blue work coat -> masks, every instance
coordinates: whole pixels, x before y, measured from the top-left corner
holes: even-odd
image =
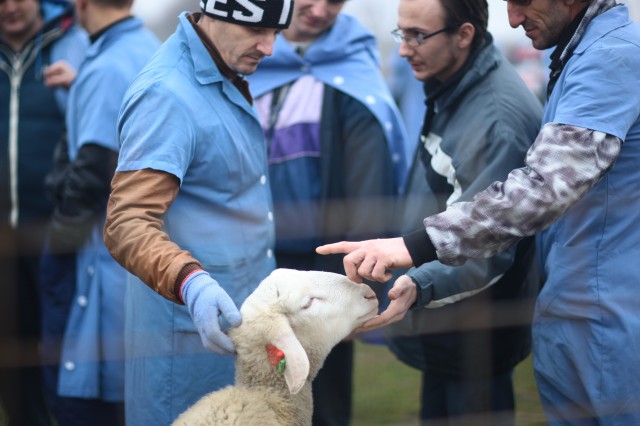
[[[177,30],[165,43],[128,90],[118,124],[121,147],[118,172],[150,168],[170,173],[180,180],[180,191],[164,217],[164,230],[173,242],[193,255],[233,299],[237,307],[275,267],[273,252],[275,237],[268,173],[266,145],[256,111],[235,86],[222,75],[191,24],[183,12]],[[204,394],[232,383],[234,378],[234,357],[220,356],[205,350],[186,307],[163,298],[132,275],[127,290],[126,317],[126,397],[128,425],[167,425]]]
[[[640,28],[629,20],[626,6],[619,5],[603,13],[592,20],[559,78],[545,108],[543,123],[559,123],[595,130],[616,136],[624,141],[619,157],[609,172],[559,220],[537,237],[538,253],[546,280],[538,299],[533,329],[536,378],[550,424],[566,424],[561,417],[580,413],[555,412],[567,400],[601,420],[601,425],[640,424],[639,391],[640,316],[637,309],[640,304],[640,235],[637,225],[640,221],[640,123]],[[575,417],[570,422],[578,425]]]
[[[61,396],[84,398],[100,398],[110,401],[121,401],[124,397],[124,349],[123,345],[124,315],[123,307],[126,277],[126,271],[111,257],[103,241],[102,233],[104,222],[104,216],[93,225],[91,235],[77,254],[76,293],[71,307],[63,344],[58,390]],[[81,65],[70,91],[67,118],[69,160],[74,161],[80,148],[87,143],[97,144],[117,152],[116,125],[119,110],[126,89],[159,45],[154,35],[144,28],[141,20],[132,18],[120,22],[111,27],[88,48],[85,60]]]

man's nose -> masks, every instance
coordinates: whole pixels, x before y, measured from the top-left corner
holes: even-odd
[[[277,35],[267,35],[258,42],[256,49],[262,54],[266,56],[271,56],[273,52],[273,46]]]
[[[402,41],[399,46],[399,55],[402,57],[407,57],[411,56],[413,52],[413,48],[411,48],[405,40],[402,40]]]
[[[328,12],[328,0],[322,0],[315,2],[311,7],[311,12],[314,17],[319,18],[323,18],[327,16]]]
[[[525,20],[525,16],[522,12],[522,7],[514,4],[507,0],[507,11],[508,15],[509,23],[512,28],[516,28],[521,25],[522,25]]]

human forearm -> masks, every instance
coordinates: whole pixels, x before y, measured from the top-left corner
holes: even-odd
[[[414,280],[418,287],[418,293],[416,301],[416,307],[424,307],[435,308],[458,302],[488,289],[501,280],[504,275],[514,266],[517,244],[488,259],[470,259],[462,265],[453,267],[437,262],[431,262],[409,270],[406,274]]]
[[[117,153],[99,145],[91,143],[82,146],[74,160],[61,165],[60,169],[50,176],[49,183],[50,191],[55,203],[51,223],[51,243],[54,250],[60,252],[71,252],[77,250],[87,238],[97,218],[103,216],[109,194],[110,183],[117,160]]]
[[[321,254],[349,253],[344,260],[345,271],[352,280],[372,279],[378,281],[386,281],[391,277],[387,270],[419,265],[436,259],[445,264],[452,265],[461,265],[469,258],[485,258],[496,254],[522,238],[535,233],[548,227],[590,190],[613,165],[619,153],[622,141],[616,137],[587,129],[555,124],[549,124],[542,130],[526,159],[527,167],[513,171],[504,183],[497,182],[476,196],[472,202],[453,203],[445,212],[424,219],[424,227],[410,235],[416,238],[414,245],[409,238],[358,242],[342,242],[318,247],[316,251]]]
[[[168,235],[163,231],[163,216],[178,194],[179,182],[176,177],[168,173],[147,169],[128,172],[117,172],[113,178],[111,195],[107,209],[107,218],[104,230],[104,240],[112,256],[124,267],[164,297],[177,303],[182,303],[179,286],[189,272],[201,267],[199,262],[193,258],[189,252],[182,249],[170,240]]]
[[[591,130],[556,124],[548,124],[542,130],[526,157],[527,167],[513,171],[504,183],[495,183],[475,197],[473,202],[455,203],[442,213],[425,219],[424,224],[429,238],[436,250],[438,258],[443,263],[453,265],[461,264],[468,258],[481,258],[488,257],[506,248],[523,237],[534,234],[548,227],[590,190],[612,166],[618,156],[622,142],[616,137]]]

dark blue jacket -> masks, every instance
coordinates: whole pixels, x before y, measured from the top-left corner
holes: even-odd
[[[66,93],[61,89],[51,89],[44,86],[43,73],[45,67],[62,58],[76,68],[83,57],[88,41],[84,32],[74,25],[73,8],[68,2],[48,0],[42,0],[41,7],[45,23],[41,31],[25,44],[20,51],[15,52],[0,38],[0,220],[13,228],[45,224],[50,215],[52,206],[45,196],[44,179],[51,168],[54,146],[63,137],[64,129]]]

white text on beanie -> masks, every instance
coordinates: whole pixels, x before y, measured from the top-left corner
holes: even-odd
[[[200,0],[200,7],[205,14],[212,18],[236,24],[246,26],[282,29],[288,28],[292,15],[294,0]]]

